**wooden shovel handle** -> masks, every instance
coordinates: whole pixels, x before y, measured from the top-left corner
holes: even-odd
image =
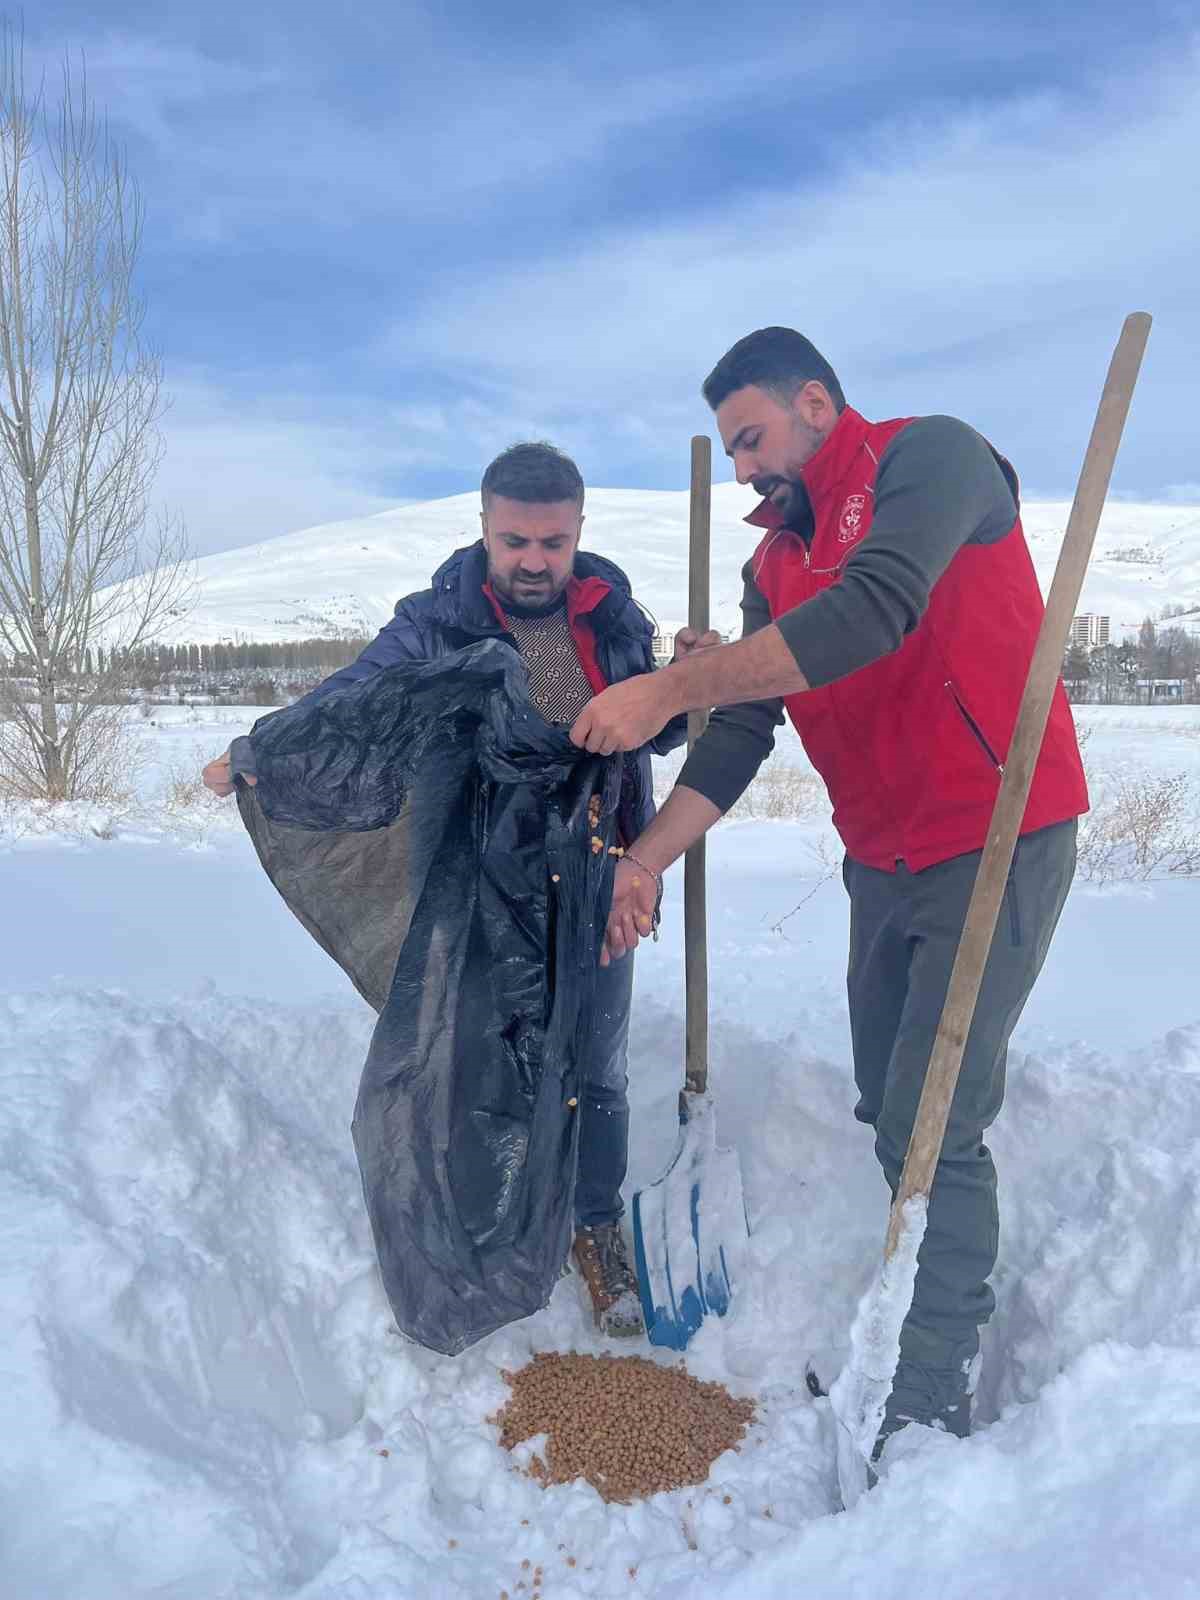
[[[974,1012],[1065,649],[1151,325],[1150,315],[1136,312],[1127,317],[1107,375],[1020,706],[1016,726],[967,913],[888,1230],[885,1259],[892,1257],[902,1232],[902,1209],[907,1200],[930,1192]]]
[[[684,868],[685,1026],[685,1094],[704,1095],[708,1083],[708,989],[706,919],[706,849],[703,837],[686,851]],[[691,442],[691,487],[689,529],[689,626],[702,634],[709,626],[711,494],[711,442],[707,436],[694,436]],[[689,752],[707,726],[708,712],[696,711],[688,715],[688,746]]]

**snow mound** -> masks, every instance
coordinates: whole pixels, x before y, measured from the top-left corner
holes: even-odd
[[[574,1282],[562,1282],[549,1309],[450,1361],[396,1338],[376,1280],[347,1127],[372,1018],[357,1004],[289,1006],[215,996],[150,1004],[114,990],[65,988],[0,997],[0,1185],[3,1435],[0,1488],[6,1523],[4,1595],[102,1600],[155,1593],[181,1600],[388,1600],[417,1594],[493,1598],[543,1566],[546,1597],[665,1596],[903,1596],[935,1583],[939,1596],[1130,1593],[1174,1599],[1196,1593],[1200,1483],[1200,1023],[1121,1061],[1075,1045],[1014,1060],[1009,1104],[995,1141],[1005,1187],[1005,1234],[975,1437],[916,1437],[893,1454],[884,1483],[847,1516],[836,1516],[833,1419],[803,1385],[805,1354],[843,1339],[882,1242],[881,1186],[865,1130],[853,1126],[833,1004],[813,1007],[802,1043],[716,1017],[710,1039],[723,1138],[741,1151],[756,1234],[735,1310],[696,1337],[687,1366],[759,1401],[759,1420],[740,1451],[720,1457],[706,1486],[612,1507],[581,1483],[542,1490],[516,1470],[489,1422],[508,1394],[500,1375],[543,1349],[601,1351]],[[646,999],[634,1022],[634,1182],[652,1178],[670,1152],[681,1018]]]

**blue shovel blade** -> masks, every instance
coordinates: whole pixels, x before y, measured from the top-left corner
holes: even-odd
[[[729,1264],[748,1235],[740,1168],[736,1152],[716,1148],[714,1107],[710,1097],[686,1096],[678,1146],[666,1173],[655,1183],[635,1194],[632,1207],[635,1260],[647,1334],[652,1344],[683,1351],[707,1315],[726,1315],[734,1292]]]

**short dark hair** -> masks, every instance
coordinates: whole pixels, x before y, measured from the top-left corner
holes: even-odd
[[[738,389],[752,385],[768,391],[786,403],[790,401],[806,382],[817,380],[826,388],[839,414],[846,404],[840,383],[832,367],[809,340],[794,330],[782,327],[768,327],[756,331],[739,340],[720,360],[701,386],[703,395],[713,412]]]
[[[481,493],[485,504],[494,495],[524,503],[543,504],[570,501],[582,507],[584,496],[584,484],[579,469],[571,458],[547,441],[516,443],[497,456],[486,469],[482,478]]]

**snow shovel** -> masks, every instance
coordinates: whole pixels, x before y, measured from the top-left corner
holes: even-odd
[[[829,1393],[837,1424],[838,1476],[844,1505],[849,1509],[867,1487],[869,1464],[898,1364],[901,1327],[912,1305],[919,1249],[924,1235],[928,1201],[969,1032],[1066,645],[1151,324],[1147,313],[1127,316],[1106,379],[1023,694],[1011,746],[963,928],[898,1189],[891,1211],[881,1271],[860,1303],[851,1333],[849,1361]]]
[[[707,1315],[725,1315],[733,1293],[732,1274],[739,1244],[749,1237],[738,1154],[716,1146],[715,1107],[707,1086],[708,1060],[705,845],[703,838],[686,851],[684,890],[685,993],[685,1080],[679,1103],[680,1134],[674,1156],[663,1178],[634,1195],[632,1211],[636,1266],[647,1336],[652,1344],[683,1351]],[[689,626],[701,633],[709,628],[711,445],[706,435],[692,439],[689,544]],[[688,742],[689,751],[706,726],[706,712],[689,713]]]

